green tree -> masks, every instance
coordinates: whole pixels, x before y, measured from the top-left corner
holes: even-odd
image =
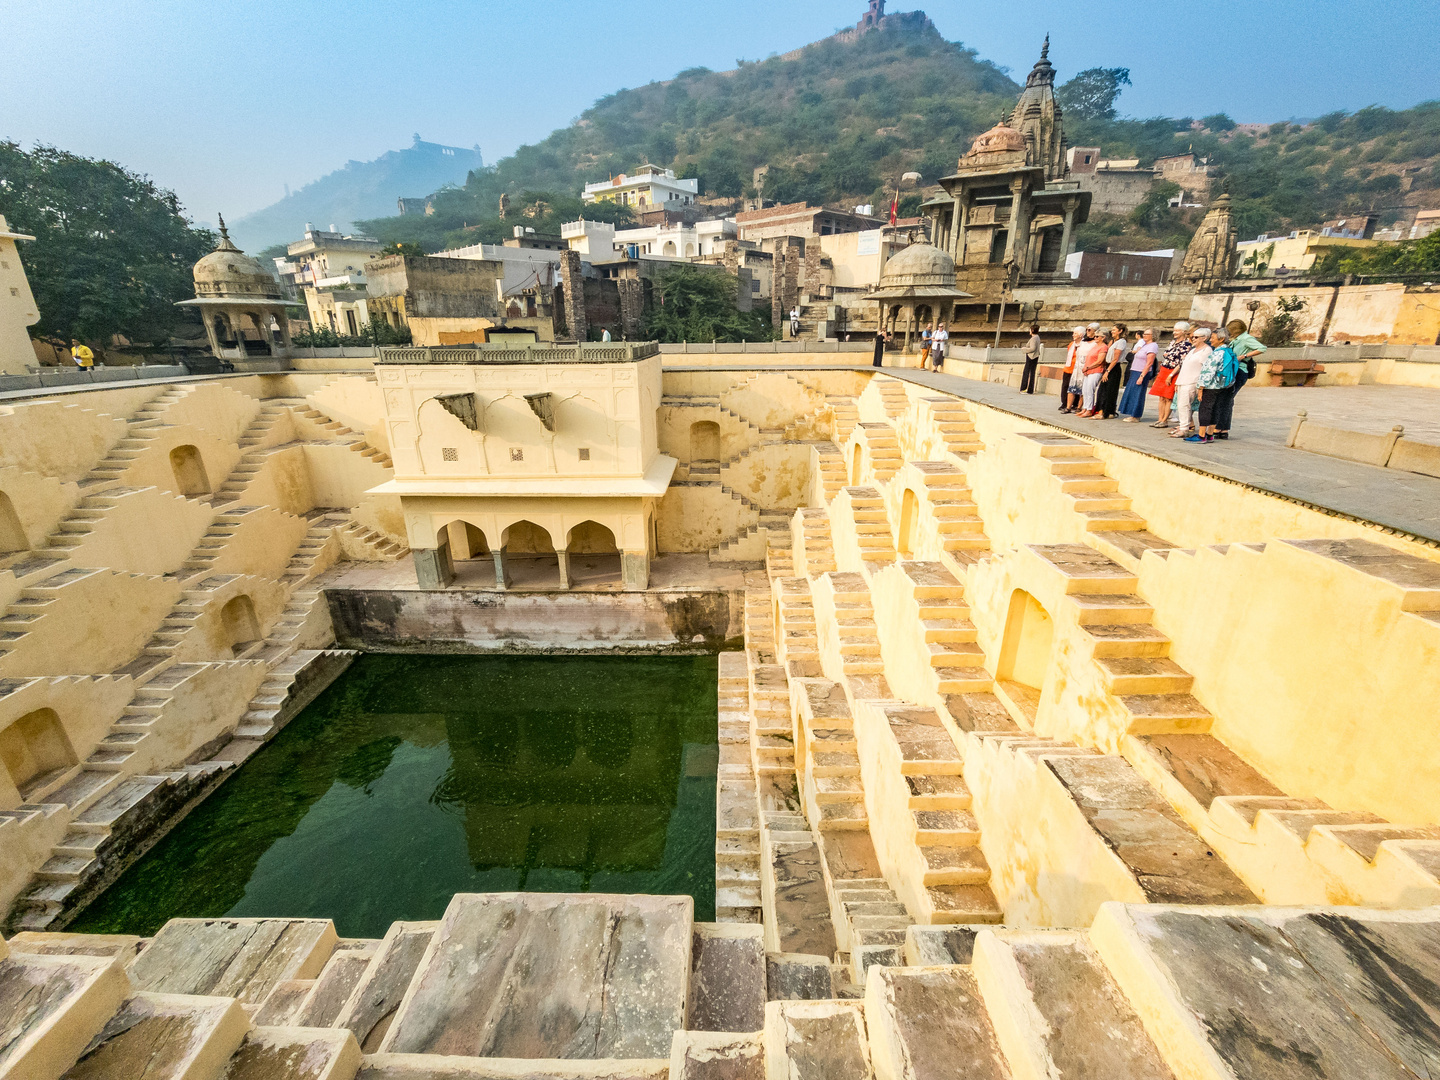
[[[36,236],[35,242],[22,245],[21,256],[42,317],[31,333],[103,342],[118,333],[134,341],[154,342],[165,339],[183,315],[176,302],[194,296],[192,265],[214,247],[214,234],[191,226],[175,194],[112,162],[84,158],[45,145],[26,152],[13,141],[0,142],[0,206],[14,229]]]
[[[1224,112],[1221,112],[1202,118],[1201,122],[1205,129],[1218,133],[1234,130],[1237,125],[1235,121]]]
[[[384,246],[377,257],[396,256],[423,256],[425,253],[420,245],[416,243],[395,242]]]
[[[687,264],[674,264],[660,271],[653,281],[652,303],[645,317],[645,332],[650,339],[665,342],[696,341],[758,341],[772,339],[768,311],[739,312],[736,304],[739,282],[735,275]]]
[[[1282,295],[1277,297],[1275,312],[1271,314],[1258,335],[1259,340],[1268,347],[1282,347],[1292,345],[1302,326],[1301,314],[1306,306],[1306,301],[1299,297],[1287,297]]]
[[[1057,99],[1066,117],[1080,120],[1113,119],[1116,115],[1115,103],[1123,87],[1132,85],[1128,68],[1093,68],[1082,71],[1058,89]]]

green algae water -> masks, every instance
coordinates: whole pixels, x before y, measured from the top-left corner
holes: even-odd
[[[482,657],[369,655],[360,658],[276,737],[87,908],[70,930],[150,935],[172,917],[330,917],[343,937],[381,937],[395,920],[438,920],[455,892],[521,891],[691,894],[698,920],[713,921],[717,720],[716,657]]]

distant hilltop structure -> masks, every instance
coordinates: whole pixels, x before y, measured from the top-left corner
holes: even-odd
[[[929,26],[931,22],[926,14],[922,11],[901,12],[887,15],[885,11],[886,0],[869,0],[868,8],[853,30],[843,31],[836,35],[836,39],[847,43],[856,41],[862,35],[872,31],[897,24],[908,24],[916,29]]]
[[[466,148],[425,141],[417,133],[410,147],[388,152],[369,162],[354,161],[291,193],[277,203],[232,222],[231,231],[249,250],[260,250],[277,243],[288,242],[306,221],[336,222],[341,231],[350,231],[358,221],[395,215],[398,198],[406,198],[405,213],[424,213],[428,195],[448,185],[464,185],[470,172],[485,167],[479,146]],[[410,204],[410,198],[418,196],[419,205]]]

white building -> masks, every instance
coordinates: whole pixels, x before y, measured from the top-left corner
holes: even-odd
[[[580,253],[583,260],[595,264],[645,257],[688,259],[701,258],[721,253],[724,241],[737,239],[738,229],[735,219],[715,219],[688,225],[678,224],[649,226],[617,230],[610,224],[585,220],[563,224],[560,232],[570,249]]]
[[[26,375],[30,366],[36,365],[36,356],[27,328],[39,320],[38,308],[20,260],[16,241],[33,241],[36,237],[12,231],[4,216],[0,214],[0,374]]]
[[[587,203],[610,202],[637,208],[662,207],[676,207],[693,204],[698,197],[698,179],[677,179],[673,171],[645,164],[634,174],[621,174],[608,180],[585,185],[581,198]]]
[[[381,252],[382,244],[373,238],[316,230],[307,222],[304,238],[287,246],[287,257],[274,259],[283,284],[303,291],[312,328],[328,327],[338,334],[356,336],[369,322],[364,265]]]

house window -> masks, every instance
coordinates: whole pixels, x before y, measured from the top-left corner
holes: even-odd
[[[513,462],[518,462],[523,461],[523,448],[517,447],[512,447],[510,450],[510,460]]]
[[[1128,264],[1122,264],[1120,271],[1120,280],[1123,281],[1127,280],[1128,274]]]
[[[444,447],[442,450],[442,460],[448,462],[458,462],[458,448],[450,447]]]
[[[578,451],[578,457],[580,461],[589,461],[591,458],[591,452],[589,448],[580,448]]]

